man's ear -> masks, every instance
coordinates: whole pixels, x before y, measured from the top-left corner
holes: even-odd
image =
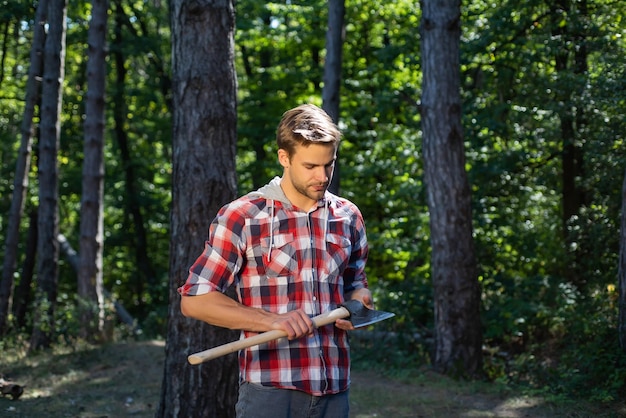
[[[290,164],[290,160],[289,155],[287,151],[283,149],[279,149],[278,152],[278,160],[281,165],[284,168],[288,168]]]

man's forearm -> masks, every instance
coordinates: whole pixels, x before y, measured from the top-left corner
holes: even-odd
[[[270,330],[275,314],[259,309],[245,306],[225,295],[219,292],[216,291],[194,296],[183,296],[181,300],[181,311],[183,315],[203,321],[213,325],[231,329],[237,329],[258,332],[262,332]]]

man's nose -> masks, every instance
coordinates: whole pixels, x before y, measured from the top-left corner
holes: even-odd
[[[325,183],[328,181],[329,177],[329,173],[326,167],[321,167],[316,170],[316,180],[321,181],[319,182]]]

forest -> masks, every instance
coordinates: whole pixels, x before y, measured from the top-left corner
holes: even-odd
[[[608,403],[626,396],[626,319],[621,319],[626,268],[624,220],[626,153],[626,2],[615,0],[531,0],[524,2],[474,0],[460,4],[459,82],[466,172],[471,193],[471,229],[480,297],[480,324],[482,335],[482,377],[570,398]],[[43,116],[47,98],[45,77],[33,114],[27,116],[30,74],[40,21],[37,14],[40,3],[65,4],[58,0],[3,0],[0,22],[0,244],[4,260],[0,293],[1,345],[31,341],[35,349],[85,338],[77,253],[81,247],[81,219],[84,215],[85,175],[89,168],[85,154],[86,131],[89,127],[90,27],[95,9],[104,5],[109,20],[102,34],[106,37],[103,103],[102,283],[108,338],[167,338],[171,292],[184,277],[171,278],[173,144],[174,80],[172,53],[172,5],[158,0],[75,1],[67,3],[58,134],[57,172],[58,228],[56,256],[36,269],[44,243],[37,217],[51,187],[45,185],[43,133],[50,127]],[[338,123],[344,135],[338,158],[339,193],[359,205],[365,219],[370,247],[367,275],[378,308],[396,313],[395,319],[377,326],[394,340],[385,348],[403,355],[392,356],[379,351],[380,362],[391,368],[415,368],[432,363],[435,328],[431,223],[424,163],[422,17],[424,2],[407,1],[353,0],[345,2]],[[322,104],[330,2],[238,0],[235,5],[234,64],[236,76],[236,195],[258,188],[278,173],[274,131],[283,111],[302,103]],[[25,184],[17,237],[9,237],[15,190]],[[19,170],[24,137],[32,134],[32,157],[21,180]],[[40,300],[49,273],[54,276],[54,310]],[[54,313],[41,340],[41,314],[46,311]],[[15,257],[7,262],[10,246]]]

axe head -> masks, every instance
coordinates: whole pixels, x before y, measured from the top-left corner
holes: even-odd
[[[355,328],[360,328],[382,321],[395,316],[394,313],[370,309],[357,300],[349,300],[339,305],[346,309],[351,314],[348,318]]]

